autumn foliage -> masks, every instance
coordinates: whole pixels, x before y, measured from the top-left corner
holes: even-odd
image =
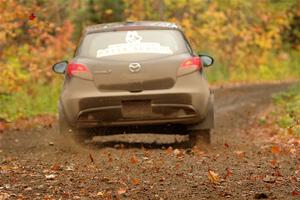
[[[84,26],[91,24],[131,20],[160,20],[174,22],[182,26],[194,49],[199,53],[212,55],[216,61],[214,67],[206,70],[209,80],[214,82],[223,81],[249,81],[274,80],[290,78],[298,78],[300,74],[300,61],[299,57],[300,51],[300,2],[296,0],[284,1],[263,0],[259,1],[230,0],[226,1],[220,0],[188,0],[121,0],[55,1],[33,0],[28,1],[14,0],[0,0],[0,110],[0,118],[17,118],[16,113],[23,113],[19,116],[26,116],[29,111],[33,115],[45,112],[55,112],[55,109],[43,110],[43,104],[56,105],[55,98],[59,94],[58,86],[61,79],[52,72],[51,67],[54,63],[64,59],[70,59]],[[40,101],[40,106],[33,106],[23,105],[14,111],[9,108],[16,106],[24,95],[30,97],[27,101],[29,105]],[[35,96],[44,97],[44,99],[36,100]],[[12,105],[3,102],[14,102]],[[51,91],[43,92],[50,88]]]
[[[220,0],[212,1],[199,1],[195,0],[185,1],[174,1],[170,0],[158,1],[143,1],[129,0],[128,3],[131,7],[125,11],[127,18],[133,20],[146,19],[161,19],[178,23],[183,27],[194,48],[203,53],[209,53],[214,56],[224,69],[223,73],[228,74],[229,79],[239,80],[251,79],[250,75],[254,68],[257,74],[261,74],[261,76],[254,75],[254,79],[264,78],[263,79],[278,78],[286,72],[289,71],[286,66],[282,69],[283,64],[294,58],[290,53],[293,48],[299,56],[300,48],[299,37],[300,5],[299,1],[278,1],[278,2],[266,0],[258,1],[250,1],[236,0],[224,1]]]
[[[9,0],[0,0],[0,11],[1,15],[0,22],[0,45],[1,49],[0,54],[0,64],[1,68],[0,75],[0,83],[1,81],[0,93],[13,93],[24,89],[24,86],[32,84],[43,84],[52,80],[54,75],[51,71],[51,67],[54,62],[61,59],[68,54],[70,49],[73,49],[73,44],[70,39],[73,31],[73,26],[69,20],[64,20],[59,24],[49,21],[39,13],[46,13],[48,8],[39,6],[37,2],[33,1],[28,5],[17,1]]]

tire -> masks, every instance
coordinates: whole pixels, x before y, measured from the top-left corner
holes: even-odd
[[[69,137],[75,141],[79,143],[84,143],[86,139],[92,139],[88,136],[92,136],[90,134],[89,135],[85,129],[81,129],[74,127],[70,126],[68,122],[66,120],[62,111],[59,111],[59,131],[60,135],[64,137],[64,138],[68,138]]]
[[[205,129],[201,130],[190,130],[189,137],[190,143],[192,147],[197,145],[201,143],[204,144],[202,143],[206,144],[210,144],[211,142],[211,138],[210,129]]]
[[[58,122],[59,120],[59,131],[60,135],[68,135],[72,133],[72,128],[67,122],[65,119],[64,115],[61,110],[60,112],[59,110]]]

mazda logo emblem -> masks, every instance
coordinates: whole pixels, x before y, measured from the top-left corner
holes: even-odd
[[[129,70],[134,73],[139,72],[141,69],[141,65],[138,63],[130,63],[129,66]]]

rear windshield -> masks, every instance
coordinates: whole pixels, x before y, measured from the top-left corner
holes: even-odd
[[[125,60],[130,57],[130,59],[136,58],[136,59],[141,57],[141,53],[143,58],[152,58],[165,56],[177,54],[189,51],[188,50],[187,45],[182,35],[179,31],[175,30],[134,30],[132,31],[122,31],[110,32],[92,33],[85,36],[82,43],[80,48],[78,54],[83,57],[98,58],[100,59],[105,58],[118,58],[121,60]]]

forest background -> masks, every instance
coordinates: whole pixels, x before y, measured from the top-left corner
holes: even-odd
[[[121,21],[144,20],[160,20],[174,22],[182,26],[192,46],[197,52],[211,55],[216,59],[214,66],[206,70],[206,75],[211,84],[277,81],[290,80],[297,80],[300,76],[300,0],[294,0],[154,0],[57,0],[53,1],[41,0],[0,0],[0,119],[7,122],[46,115],[55,115],[57,111],[57,102],[63,77],[53,73],[51,68],[54,63],[71,58],[82,31],[85,26],[92,24]],[[288,127],[299,122],[300,110],[300,87],[296,87],[287,93],[274,97],[282,117],[278,123]]]

